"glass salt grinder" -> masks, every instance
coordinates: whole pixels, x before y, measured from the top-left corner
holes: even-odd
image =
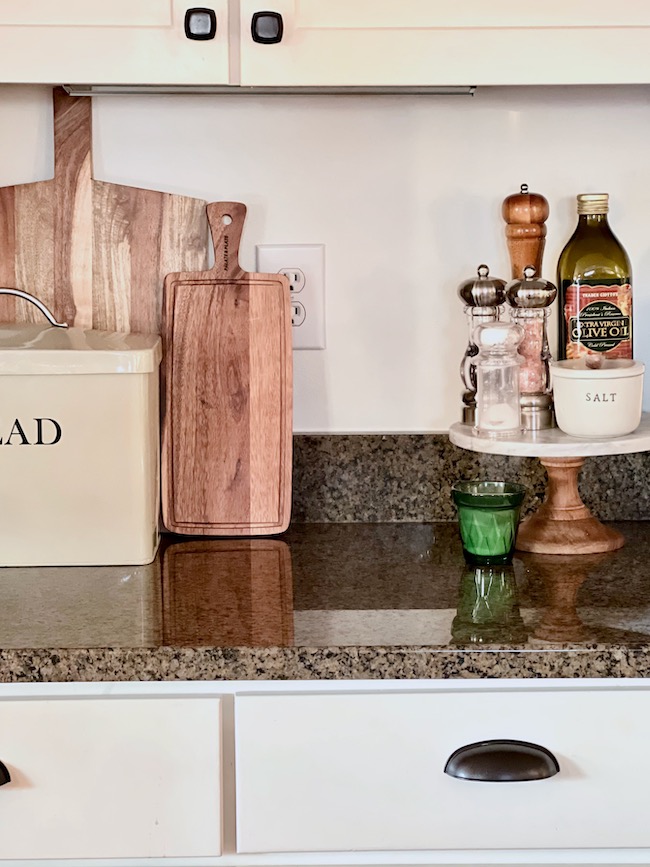
[[[550,381],[549,362],[551,358],[547,334],[547,321],[550,307],[557,295],[557,289],[551,282],[536,277],[535,267],[527,266],[523,270],[523,279],[512,280],[506,287],[506,299],[511,308],[511,320],[523,328],[523,339],[518,351],[523,358],[519,375],[521,419],[524,430],[533,431],[555,427]]]
[[[479,350],[477,365],[476,423],[474,429],[475,434],[482,437],[496,438],[517,437],[521,432],[519,376],[519,369],[523,360],[517,351],[523,337],[523,330],[519,324],[508,322],[496,322],[478,325],[473,336]]]
[[[461,365],[460,371],[464,389],[462,396],[463,405],[462,414],[462,423],[474,426],[476,419],[476,357],[479,351],[474,340],[474,333],[478,324],[499,321],[501,309],[505,301],[505,280],[489,277],[489,267],[482,263],[477,270],[477,276],[469,279],[460,284],[458,291],[459,296],[465,305],[465,313],[467,317],[469,335],[468,344]]]

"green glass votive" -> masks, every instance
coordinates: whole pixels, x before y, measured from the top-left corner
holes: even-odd
[[[511,562],[514,548],[521,507],[526,491],[523,485],[500,481],[463,481],[455,484],[452,488],[452,495],[458,511],[460,532],[465,559],[471,565],[477,566],[488,565],[503,565]]]

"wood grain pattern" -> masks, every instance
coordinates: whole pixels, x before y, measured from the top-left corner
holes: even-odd
[[[54,89],[55,177],[51,180],[0,189],[0,284],[32,292],[48,305],[59,319],[84,328],[159,333],[163,279],[171,270],[204,268],[207,261],[207,226],[204,200],[96,181],[92,177],[92,146],[91,98],[71,98],[61,89]],[[37,310],[24,302],[3,298],[0,303],[0,321],[41,321]]]
[[[241,203],[221,203],[208,205],[208,216],[215,249],[215,267],[209,271],[171,274],[164,281],[163,345],[165,353],[162,485],[163,523],[167,529],[177,533],[212,535],[268,535],[281,532],[289,525],[291,497],[292,417],[292,363],[290,306],[288,280],[279,274],[249,274],[239,267],[238,250],[246,209]]]
[[[545,223],[549,215],[548,201],[542,195],[528,192],[528,186],[523,184],[519,193],[508,196],[504,201],[502,207],[502,216],[506,223],[506,237],[510,258],[513,279],[524,279],[524,268],[530,266],[534,267],[537,275],[541,277],[542,262],[547,231]]]
[[[162,554],[163,570],[163,639],[166,644],[176,646],[288,646],[294,641],[292,564],[290,550],[286,543],[274,540],[218,541],[185,542],[168,546]]]
[[[0,286],[11,287],[16,286],[15,255],[15,190],[12,186],[8,188],[0,188]],[[0,296],[0,321],[13,321],[15,317],[15,298],[10,296]]]
[[[40,298],[50,309],[54,309],[55,259],[55,230],[54,189],[52,181],[21,186],[15,188],[15,236],[14,240],[16,288],[24,289]],[[32,305],[22,301],[16,301],[16,321],[42,322],[42,316]],[[64,315],[62,311],[56,311],[60,322]]]
[[[92,258],[91,247],[92,229],[91,154],[92,137],[91,126],[92,108],[88,100],[72,100],[58,88],[54,90],[54,144],[55,176],[53,180],[54,196],[54,278],[52,307],[60,313],[62,320],[77,324],[77,300],[82,308],[87,307],[91,286]]]

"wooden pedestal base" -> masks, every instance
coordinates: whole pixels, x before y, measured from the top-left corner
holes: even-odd
[[[523,521],[519,529],[516,546],[519,550],[552,555],[595,554],[618,550],[624,543],[623,535],[600,523],[589,511],[580,498],[577,485],[578,473],[586,457],[595,457],[608,455],[650,452],[650,413],[643,413],[639,428],[633,433],[620,438],[582,439],[569,436],[557,428],[539,431],[522,433],[519,438],[494,440],[476,436],[471,426],[459,423],[452,425],[449,433],[452,444],[474,452],[517,457],[538,457],[548,473],[548,484],[546,500],[535,514]]]
[[[537,512],[524,520],[519,527],[516,544],[518,550],[536,553],[561,555],[601,553],[615,550],[623,546],[624,538],[619,532],[604,525],[594,517],[581,500],[577,483],[578,474],[584,462],[584,458],[573,457],[539,458],[548,473],[548,485],[546,499]]]

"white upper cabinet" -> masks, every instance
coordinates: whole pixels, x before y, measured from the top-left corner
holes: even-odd
[[[475,0],[268,0],[202,0],[198,7],[189,0],[0,0],[0,82],[136,85],[234,85],[270,87],[407,87],[451,85],[650,83],[650,2],[646,0]],[[229,28],[229,6],[234,25]]]
[[[227,84],[229,79],[228,0],[209,0],[196,5],[189,0],[0,0],[0,81],[5,83],[148,84]],[[209,6],[211,11],[187,15],[192,8],[203,9]],[[205,37],[216,27],[214,38]]]
[[[241,0],[241,85],[254,86],[376,86],[629,83],[650,82],[650,2],[646,0],[547,0],[535,3],[524,0],[274,0],[267,6],[256,0]],[[271,10],[281,15],[283,30],[280,42],[256,42],[250,29],[256,12]],[[273,21],[261,20],[263,39],[265,32],[274,38]]]

